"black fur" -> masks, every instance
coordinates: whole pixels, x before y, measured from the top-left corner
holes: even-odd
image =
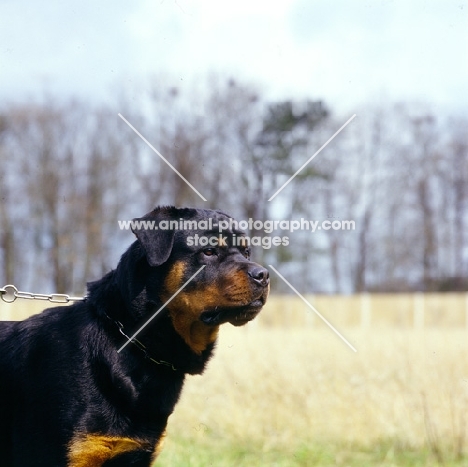
[[[187,293],[198,291],[235,267],[247,275],[257,265],[246,258],[245,252],[234,248],[219,249],[215,260],[205,256],[199,248],[188,247],[186,240],[190,232],[169,232],[136,230],[137,239],[123,255],[116,269],[89,285],[86,299],[73,305],[49,309],[22,322],[0,322],[0,465],[4,467],[54,467],[79,465],[70,463],[69,450],[73,439],[87,434],[132,439],[144,443],[142,448],[111,457],[103,463],[89,461],[89,467],[133,466],[148,467],[153,459],[153,451],[164,432],[168,418],[179,398],[185,375],[202,373],[213,351],[214,342],[210,342],[200,353],[195,352],[174,328],[172,314],[162,311],[136,338],[146,347],[145,351],[130,343],[119,354],[117,350],[127,341],[118,328],[122,325],[126,334],[131,335],[164,304],[162,292],[172,265],[181,261],[186,269],[185,280],[203,264],[207,266],[187,287]],[[227,218],[218,211],[169,208],[156,208],[143,219],[186,219]],[[257,304],[248,315],[245,306],[236,305],[224,312],[231,322],[241,312],[241,324],[255,315],[262,306]],[[258,278],[252,286],[252,300],[264,302],[267,296],[268,278],[265,269],[259,286]],[[219,322],[224,315],[216,310],[206,310],[205,323],[214,312]],[[145,358],[145,352],[158,362]]]

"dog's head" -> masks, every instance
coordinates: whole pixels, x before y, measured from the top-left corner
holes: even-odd
[[[156,300],[165,303],[175,329],[192,349],[199,354],[210,343],[216,339],[219,325],[228,322],[239,327],[256,317],[265,303],[269,290],[269,273],[266,269],[250,260],[250,249],[247,245],[244,232],[236,228],[236,224],[231,217],[219,211],[187,208],[160,207],[133,222],[133,230],[143,251],[150,272],[145,285],[145,300]]]

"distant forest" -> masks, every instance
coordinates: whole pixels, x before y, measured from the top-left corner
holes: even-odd
[[[118,91],[114,103],[94,104],[81,99],[60,100],[46,95],[37,100],[0,104],[0,286],[13,282],[20,290],[48,293],[84,293],[86,285],[114,267],[123,251],[133,240],[132,232],[119,230],[118,221],[141,216],[157,205],[169,204],[220,209],[240,219],[266,219],[354,220],[355,231],[330,230],[265,233],[252,231],[250,235],[289,235],[289,245],[253,249],[254,260],[276,266],[302,293],[330,293],[468,290],[468,114],[450,115],[427,103],[399,102],[366,103],[352,111],[358,116],[270,202],[268,198],[351,117],[328,107],[327,103],[313,97],[303,102],[266,102],[261,88],[230,79],[211,76],[204,81],[179,89],[166,78],[156,78],[142,86]],[[118,116],[119,112],[207,199],[206,203]],[[272,284],[275,292],[289,292],[280,280]]]

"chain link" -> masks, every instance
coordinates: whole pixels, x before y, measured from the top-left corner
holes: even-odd
[[[3,301],[7,303],[12,303],[18,298],[25,299],[40,300],[44,300],[48,301],[52,303],[68,303],[71,301],[81,301],[85,299],[84,297],[76,297],[70,296],[66,294],[59,294],[55,293],[51,294],[36,294],[28,292],[19,291],[14,285],[6,285],[2,288],[0,288],[0,296]]]
[[[140,350],[144,353],[144,357],[149,360],[156,364],[165,366],[170,367],[173,371],[177,371],[177,369],[172,363],[162,360],[157,360],[152,357],[148,352],[145,345],[135,338],[131,338],[125,333],[123,324],[119,321],[111,318],[106,314],[107,318],[112,321],[116,323],[119,331],[125,338],[133,344]]]

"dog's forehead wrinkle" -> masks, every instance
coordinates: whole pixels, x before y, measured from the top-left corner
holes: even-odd
[[[197,232],[199,235],[209,237],[218,237],[223,234],[219,232],[218,229],[214,228],[214,229],[205,230],[201,230]]]

